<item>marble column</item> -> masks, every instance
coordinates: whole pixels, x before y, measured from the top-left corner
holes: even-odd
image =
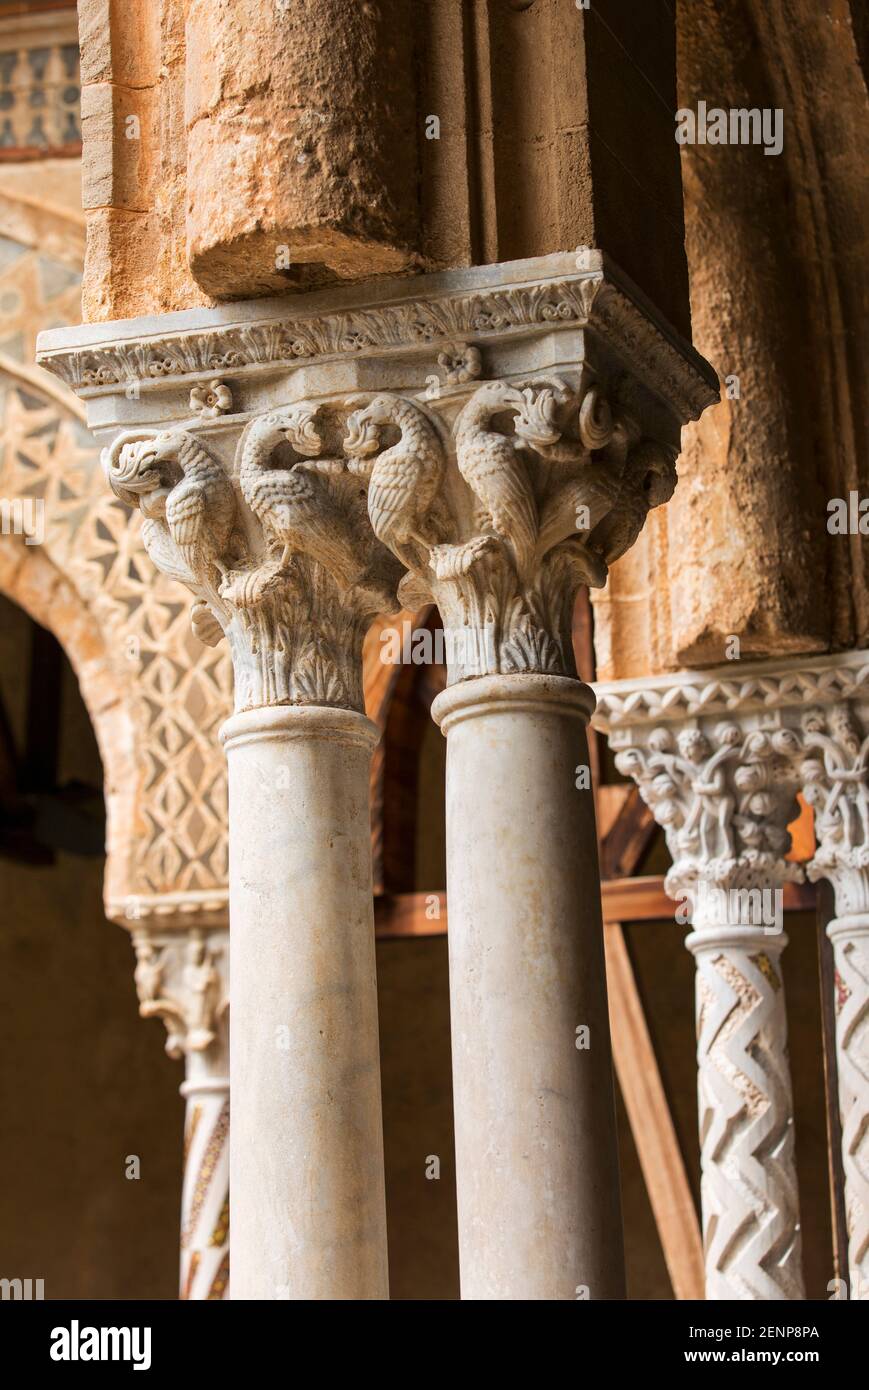
[[[452,1044],[462,1297],[472,1299],[609,1299],[625,1297],[617,1148],[593,801],[589,791],[577,789],[576,767],[589,765],[585,727],[594,701],[589,688],[573,678],[540,674],[490,676],[454,685],[437,697],[432,713],[447,737],[447,837]]]
[[[828,659],[825,681],[813,683],[814,701],[801,718],[804,754],[801,770],[802,793],[815,810],[816,853],[807,868],[810,879],[828,878],[834,888],[836,916],[826,928],[834,950],[836,1039],[848,1247],[849,1298],[869,1301],[869,766],[869,660],[864,652]]]
[[[787,826],[796,816],[800,740],[769,692],[780,688],[762,667],[754,680],[728,669],[598,685],[597,725],[607,732],[619,771],[633,778],[665,834],[673,862],[664,882],[677,904],[676,920],[693,927],[685,943],[695,956],[701,1185],[707,1299],[787,1300],[804,1298],[792,1098],[781,956],[785,946],[782,901],[784,884],[802,878],[801,867],[786,858],[791,844]]]
[[[229,764],[230,868],[233,980],[233,1119],[231,1148],[234,1224],[246,1237],[234,1241],[233,1297],[364,1299],[388,1297],[385,1203],[368,791],[371,754],[379,733],[358,711],[338,708],[272,706],[232,716],[222,733]]]
[[[119,499],[142,510],[144,539],[155,564],[194,589],[193,630],[203,642],[229,641],[235,673],[236,712],[223,731],[229,760],[232,953],[232,1125],[233,1297],[384,1297],[386,1285],[367,797],[371,731],[361,713],[360,642],[375,613],[437,602],[446,630],[450,687],[436,706],[448,736],[452,986],[454,1035],[463,1290],[466,1298],[606,1298],[623,1294],[618,1178],[593,813],[584,728],[592,702],[573,667],[570,620],[580,584],[603,585],[609,564],[633,544],[650,510],[672,494],[681,425],[718,397],[716,376],[602,252],[585,247],[567,254],[84,328],[42,335],[39,360],[87,399],[89,423],[107,439],[106,473]]]
[[[167,1029],[166,1050],[170,1057],[184,1059],[186,1076],[179,1090],[186,1103],[181,1221],[180,1299],[218,1301],[229,1296],[229,1067],[228,1042],[229,944],[226,928],[139,926],[132,932],[137,961],[135,974],[141,1016],[163,1018]]]
[[[619,1299],[625,1292],[613,1089],[594,817],[585,729],[594,699],[577,679],[569,633],[578,587],[605,583],[608,565],[636,540],[649,511],[673,493],[680,422],[715,398],[710,379],[685,345],[666,360],[672,375],[657,382],[657,395],[631,369],[627,335],[614,331],[607,353],[593,327],[593,305],[581,333],[558,331],[571,314],[566,297],[536,311],[553,326],[535,350],[515,351],[482,382],[477,345],[458,346],[438,358],[447,378],[433,393],[431,410],[390,391],[373,395],[352,415],[345,450],[367,483],[372,529],[407,568],[401,594],[408,604],[437,603],[444,627],[449,684],[431,711],[447,738],[447,866],[452,1037],[461,1285],[463,1299]],[[394,437],[413,441],[415,468],[402,477]],[[651,322],[635,319],[634,326],[663,354]],[[576,264],[607,266],[590,253]]]
[[[230,1151],[234,1240],[232,1294],[233,1299],[382,1299],[388,1297],[385,1204],[368,798],[370,757],[377,734],[362,712],[361,649],[368,623],[381,611],[395,609],[399,564],[374,538],[367,521],[364,492],[339,461],[323,456],[326,438],[342,431],[340,408],[305,401],[261,413],[207,440],[194,428],[121,432],[104,454],[107,477],[118,497],[143,513],[143,539],[154,564],[194,590],[193,631],[206,644],[227,639],[234,663],[236,710],[221,732],[229,763],[230,898],[233,1026],[230,1059],[233,1105]],[[218,419],[232,398],[223,382],[191,396],[203,419]]]

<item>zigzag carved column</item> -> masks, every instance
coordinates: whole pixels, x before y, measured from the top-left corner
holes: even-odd
[[[788,685],[761,669],[757,678],[741,680],[730,670],[599,685],[597,725],[608,733],[619,770],[632,777],[666,835],[673,863],[666,880],[667,892],[679,902],[678,919],[693,924],[686,943],[697,961],[698,1089],[707,1298],[714,1299],[784,1300],[804,1298],[792,1102],[781,955],[787,940],[782,930],[781,894],[784,883],[802,876],[799,867],[785,858],[791,844],[787,826],[796,817],[800,737],[790,725],[790,711],[775,708]]]
[[[226,929],[139,926],[132,932],[137,961],[135,975],[142,1017],[162,1017],[167,1029],[166,1051],[172,1058],[185,1058],[186,1076],[180,1091],[186,1102],[181,1228],[180,1298],[192,1300],[220,1300],[229,1297],[229,1065],[228,1042],[229,943]]]
[[[672,494],[681,424],[717,398],[716,376],[599,251],[582,252],[74,330],[42,335],[40,360],[87,399],[89,423],[106,439],[105,469],[117,497],[141,511],[143,539],[156,566],[194,590],[193,631],[205,643],[229,642],[235,674],[236,713],[224,727],[230,782],[230,841],[233,1298],[383,1297],[386,1293],[385,1232],[367,770],[376,731],[362,713],[361,640],[376,614],[437,601],[447,634],[450,684],[435,712],[450,740],[448,783],[453,1025],[463,1295],[470,1298],[617,1298],[623,1291],[617,1162],[592,796],[584,729],[593,700],[572,666],[571,619],[578,586],[605,583],[608,564],[633,544],[650,510]]]
[[[828,878],[834,887],[836,916],[827,929],[834,951],[836,1032],[845,1198],[849,1242],[848,1261],[850,1299],[869,1300],[869,662],[864,652],[855,652],[831,664],[823,691],[829,702],[810,705],[801,720],[805,754],[801,769],[802,793],[815,810],[816,855],[807,867],[810,879]]]

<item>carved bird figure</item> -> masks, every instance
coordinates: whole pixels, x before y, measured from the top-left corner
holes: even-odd
[[[279,445],[288,441],[297,453],[315,460],[323,445],[313,423],[317,407],[303,404],[257,418],[240,441],[239,480],[244,499],[260,521],[269,547],[282,547],[280,565],[286,565],[293,551],[300,552],[323,565],[343,591],[355,583],[364,567],[364,557],[346,515],[337,503],[324,474],[343,471],[341,460],[318,460],[310,464],[300,457],[288,466],[272,466],[272,456]]]
[[[214,568],[223,576],[226,572],[225,553],[233,529],[236,505],[232,486],[221,465],[194,435],[182,430],[172,430],[145,439],[120,435],[104,459],[108,479],[115,493],[129,505],[138,505],[144,516],[143,540],[159,568],[188,583],[212,583]]]
[[[344,450],[350,459],[348,470],[368,478],[368,507],[373,530],[381,542],[398,553],[412,541],[428,549],[433,543],[430,510],[435,500],[444,469],[443,449],[435,428],[417,404],[395,395],[382,393],[349,417]],[[382,430],[391,424],[401,432],[398,442],[381,452]]]
[[[586,538],[610,511],[619,489],[619,479],[607,460],[580,467],[576,476],[552,489],[540,509],[540,525],[537,548],[538,559],[553,547],[578,531]]]
[[[493,417],[505,411],[522,412],[527,405],[521,392],[506,382],[485,383],[473,395],[460,412],[455,425],[457,463],[460,472],[484,507],[495,532],[512,546],[519,573],[525,573],[532,565],[537,535],[537,509],[526,466],[518,453],[514,440],[490,427]]]
[[[589,536],[589,545],[601,555],[609,566],[634,544],[644,524],[649,510],[667,501],[674,491],[676,480],[673,450],[655,440],[643,439],[630,450],[617,494],[609,512]]]

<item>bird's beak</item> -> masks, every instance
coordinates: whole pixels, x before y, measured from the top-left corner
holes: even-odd
[[[550,431],[543,431],[532,428],[521,420],[516,420],[515,431],[522,441],[532,447],[543,447],[555,444],[560,438],[560,432],[554,429]]]
[[[103,450],[101,458],[106,478],[116,495],[128,505],[136,506],[142,494],[153,492],[161,483],[160,475],[154,465],[157,461],[157,451],[153,436],[143,436],[134,432],[125,432],[116,439],[110,448]]]
[[[360,457],[366,457],[376,452],[379,446],[379,434],[376,426],[371,420],[367,409],[359,409],[349,416],[347,422],[347,434],[343,446],[345,454]]]
[[[506,406],[515,406],[523,407],[525,403],[523,393],[516,387],[507,383],[502,392],[504,402]]]

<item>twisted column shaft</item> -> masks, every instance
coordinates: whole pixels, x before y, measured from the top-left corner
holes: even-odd
[[[779,961],[787,937],[771,937],[739,925],[695,929],[685,941],[697,963],[696,992],[699,1127],[701,1148],[701,1192],[708,1299],[782,1300],[803,1298],[799,1206],[794,1149],[793,1096],[788,1060],[784,989]]]
[[[229,1059],[224,1028],[217,1044],[206,1052],[189,1053],[187,1061],[187,1077],[180,1090],[186,1102],[184,1146],[184,1173],[182,1193],[180,1298],[187,1300],[217,1301],[229,1298]]]
[[[802,869],[787,858],[790,847],[789,824],[796,818],[801,740],[787,719],[763,709],[763,703],[730,689],[718,700],[714,673],[687,673],[645,682],[618,682],[598,687],[601,710],[598,724],[608,732],[619,770],[633,778],[665,834],[673,862],[666,879],[667,891],[678,903],[677,920],[693,925],[686,943],[695,958],[701,1193],[707,1298],[778,1301],[804,1298],[793,1108],[781,957],[787,940],[782,930],[783,885],[802,877]]]

